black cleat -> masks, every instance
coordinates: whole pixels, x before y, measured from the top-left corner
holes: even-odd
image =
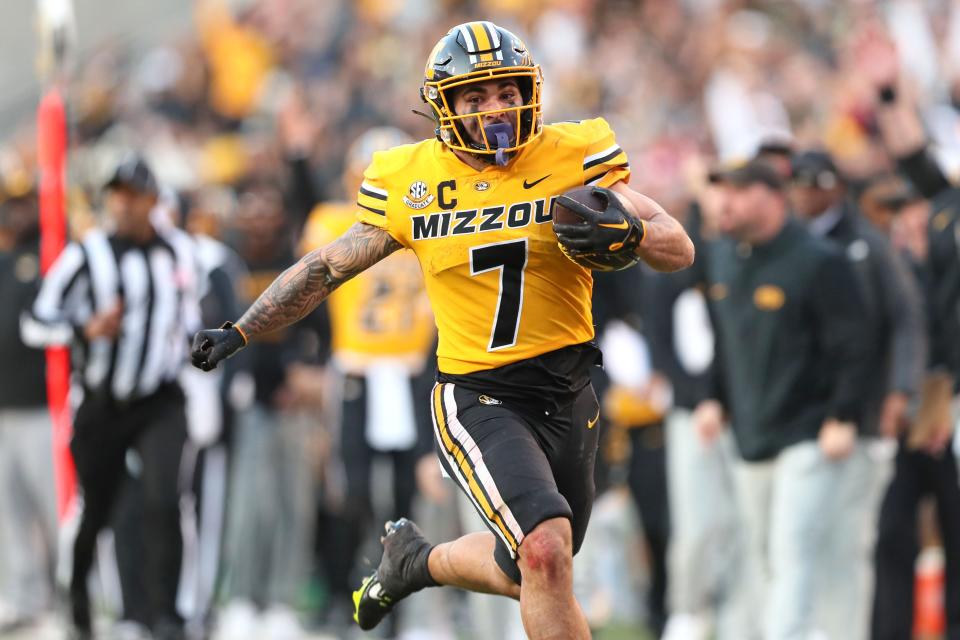
[[[376,571],[365,579],[358,590],[353,593],[354,619],[364,631],[374,629],[400,600],[425,587],[434,584],[426,568],[426,560],[432,547],[415,523],[403,517],[395,522],[388,521],[385,526],[386,534],[381,539],[384,549],[381,561]]]

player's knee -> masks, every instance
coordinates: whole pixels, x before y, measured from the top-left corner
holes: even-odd
[[[540,524],[525,537],[519,549],[519,565],[524,581],[535,579],[540,576],[552,582],[563,576],[572,574],[572,534],[569,521],[565,518],[556,518]]]

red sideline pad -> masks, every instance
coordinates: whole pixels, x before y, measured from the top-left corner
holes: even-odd
[[[66,236],[66,183],[67,126],[64,100],[57,88],[52,88],[43,97],[38,107],[37,118],[39,180],[39,206],[41,237],[40,254],[41,272],[45,274],[65,246]],[[70,366],[68,349],[64,347],[51,347],[46,351],[48,401],[53,427],[53,451],[58,513],[61,523],[66,517],[76,493],[75,470],[69,448],[72,429],[68,399]]]

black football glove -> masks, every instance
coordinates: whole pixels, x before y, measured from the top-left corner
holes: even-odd
[[[557,203],[570,210],[583,219],[584,224],[569,224],[555,223],[553,226],[562,247],[567,254],[573,257],[584,255],[601,255],[628,252],[632,254],[644,236],[644,227],[640,220],[627,212],[619,199],[609,188],[593,187],[593,194],[606,203],[603,211],[597,211],[564,195],[557,197]]]
[[[196,367],[206,371],[214,370],[219,362],[229,357],[237,351],[246,346],[247,340],[244,334],[228,320],[218,329],[201,330],[194,337],[191,354],[192,364]]]

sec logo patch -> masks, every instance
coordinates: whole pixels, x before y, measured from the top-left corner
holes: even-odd
[[[435,198],[434,194],[430,194],[426,183],[418,180],[411,184],[407,195],[402,198],[403,202],[409,207],[418,210],[425,208],[431,204]]]

